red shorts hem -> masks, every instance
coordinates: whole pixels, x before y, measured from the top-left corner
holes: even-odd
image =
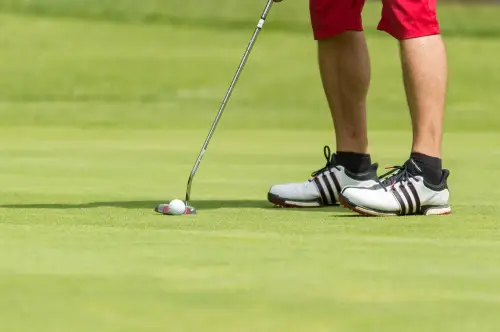
[[[356,31],[361,32],[365,30],[362,28],[357,27],[353,27],[351,28],[347,27],[345,28],[341,28],[325,30],[315,30],[314,33],[314,39],[317,40],[328,39],[349,31]]]
[[[440,28],[438,26],[432,27],[427,30],[394,30],[385,28],[379,25],[377,28],[377,30],[384,32],[388,34],[397,40],[404,40],[409,39],[418,38],[441,34]]]

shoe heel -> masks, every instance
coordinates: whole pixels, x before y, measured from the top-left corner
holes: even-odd
[[[435,206],[423,207],[422,210],[422,214],[426,216],[435,215],[446,215],[451,214],[451,207],[448,205],[444,205],[442,206]]]

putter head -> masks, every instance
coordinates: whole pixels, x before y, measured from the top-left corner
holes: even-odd
[[[169,205],[167,204],[160,204],[155,207],[155,212],[159,213],[163,215],[171,215],[173,214],[169,213]],[[196,214],[196,210],[194,207],[190,206],[186,206],[186,208],[183,214],[186,215],[194,215]]]

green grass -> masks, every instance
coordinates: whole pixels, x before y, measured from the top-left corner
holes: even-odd
[[[331,124],[317,73],[314,44],[307,33],[272,28],[263,32],[213,140],[193,185],[193,196],[199,215],[191,217],[163,217],[151,212],[155,204],[183,196],[187,176],[254,27],[226,31],[201,25],[183,26],[81,20],[77,18],[11,14],[0,15],[0,287],[0,326],[3,331],[372,331],[496,331],[500,322],[500,233],[498,221],[500,193],[499,106],[499,43],[491,38],[449,37],[451,77],[445,139],[445,166],[452,170],[450,181],[454,214],[446,217],[359,218],[343,209],[299,210],[274,209],[264,200],[269,184],[304,180],[310,172],[323,166],[321,146],[332,143]],[[370,35],[374,74],[370,99],[370,134],[373,156],[383,166],[401,163],[407,157],[411,136],[398,65],[396,44],[387,36]]]

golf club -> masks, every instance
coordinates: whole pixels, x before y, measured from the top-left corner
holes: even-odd
[[[191,196],[191,188],[194,177],[196,173],[217,126],[238,80],[250,54],[259,34],[271,9],[274,0],[268,0],[263,12],[245,52],[236,72],[236,73],[224,98],[206,139],[203,145],[191,172],[188,180],[185,199],[186,210],[186,214],[193,214],[196,212],[194,208],[188,206]],[[157,212],[164,214],[168,214],[168,205],[160,204],[156,209]]]

